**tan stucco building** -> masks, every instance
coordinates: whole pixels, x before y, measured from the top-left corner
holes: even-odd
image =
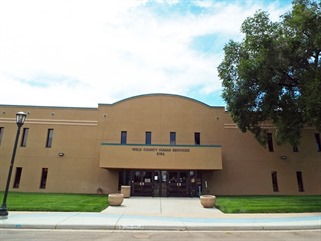
[[[213,107],[192,99],[176,95],[160,94],[150,94],[130,98],[111,104],[99,104],[97,108],[22,106],[0,105],[0,190],[4,190],[16,132],[15,114],[19,111],[27,112],[27,119],[22,128],[11,181],[10,190],[20,192],[89,193],[95,193],[101,190],[105,193],[118,192],[121,185],[131,185],[132,195],[151,196],[196,196],[203,192],[218,195],[235,195],[274,194],[278,195],[321,194],[321,152],[320,133],[313,127],[304,127],[301,144],[297,149],[287,145],[279,146],[274,143],[275,128],[268,124],[262,124],[268,130],[270,138],[269,145],[265,148],[258,144],[251,133],[242,133],[233,122],[223,107]]]

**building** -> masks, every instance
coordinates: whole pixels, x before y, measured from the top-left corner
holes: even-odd
[[[313,127],[305,127],[302,134],[302,145],[294,148],[288,145],[277,146],[274,142],[275,128],[269,124],[262,124],[269,131],[269,143],[266,148],[258,144],[251,133],[242,133],[237,127],[223,107],[213,107],[192,99],[176,95],[160,94],[149,94],[130,98],[111,104],[99,104],[97,108],[85,108],[0,105],[0,190],[4,190],[16,132],[15,115],[19,110],[27,113],[27,119],[22,128],[10,187],[10,191],[25,192],[81,193],[93,193],[100,192],[107,193],[118,192],[121,185],[131,185],[132,195],[147,196],[197,196],[201,193],[220,195],[294,195],[321,194],[321,152],[320,133]]]

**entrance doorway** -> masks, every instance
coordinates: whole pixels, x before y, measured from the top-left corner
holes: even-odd
[[[154,174],[153,176],[153,171],[132,171],[131,186],[131,192],[136,194],[138,196],[151,196],[153,193],[153,181],[152,181]]]
[[[200,195],[201,191],[201,185],[202,181],[201,177],[201,173],[194,170],[124,170],[119,172],[119,186],[124,185],[131,185],[131,195],[135,196],[172,197],[195,197]]]

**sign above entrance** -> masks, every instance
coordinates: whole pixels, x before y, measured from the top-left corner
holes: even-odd
[[[160,145],[126,144],[102,143],[100,153],[100,167],[105,168],[137,169],[150,169],[167,170],[171,169],[184,170],[218,170],[222,169],[222,158],[221,147],[217,145]]]
[[[161,156],[165,156],[166,153],[173,152],[189,152],[192,150],[189,148],[154,148],[144,147],[146,148],[138,147],[132,147],[132,151],[139,152],[153,152],[157,154],[155,155]]]

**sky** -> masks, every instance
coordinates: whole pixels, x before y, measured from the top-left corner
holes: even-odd
[[[240,31],[241,24],[247,17],[251,17],[259,9],[269,12],[271,20],[278,21],[280,16],[291,9],[291,1],[284,0],[132,0],[0,0],[0,104],[13,105],[55,106],[72,107],[97,107],[99,103],[110,104],[134,96],[146,94],[163,93],[180,95],[192,98],[212,106],[226,106],[221,96],[222,92],[221,81],[218,76],[217,67],[222,61],[224,56],[223,47],[230,39],[241,41],[243,37]]]

